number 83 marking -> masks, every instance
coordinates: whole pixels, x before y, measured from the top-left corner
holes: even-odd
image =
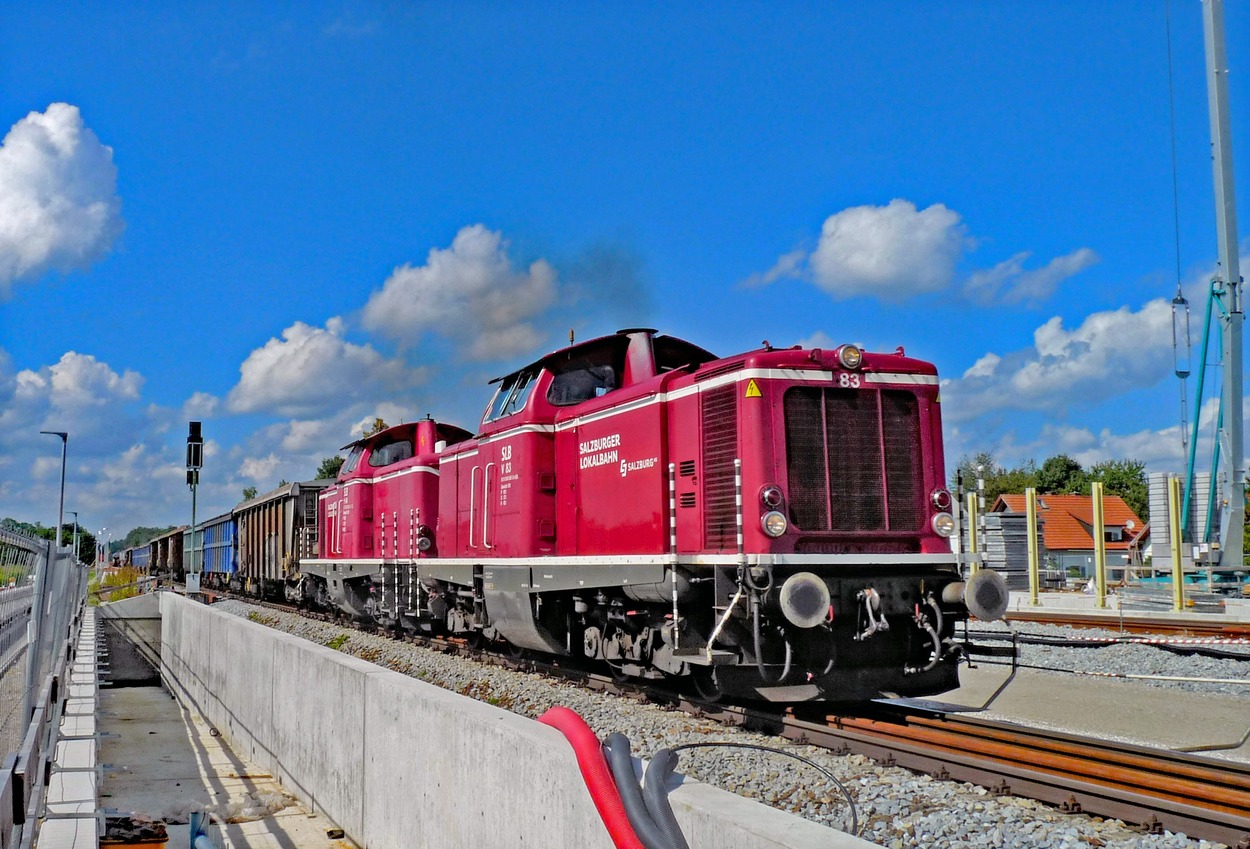
[[[843,388],[860,388],[861,384],[860,374],[850,374],[843,372],[838,375],[838,385]]]

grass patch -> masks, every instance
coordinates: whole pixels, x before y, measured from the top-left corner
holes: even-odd
[[[342,646],[349,640],[349,634],[345,633],[340,633],[325,643],[326,646],[335,650],[341,650]]]
[[[114,602],[139,595],[141,591],[138,581],[145,576],[139,569],[131,566],[126,566],[106,574],[100,582],[98,590],[98,598],[103,601]]]

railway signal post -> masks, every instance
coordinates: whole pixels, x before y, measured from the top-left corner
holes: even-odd
[[[199,592],[200,570],[196,556],[195,542],[196,538],[196,500],[199,472],[203,464],[203,441],[200,421],[190,421],[186,452],[186,466],[187,482],[191,490],[192,503],[191,544],[190,550],[191,560],[186,569],[186,583],[188,592]]]

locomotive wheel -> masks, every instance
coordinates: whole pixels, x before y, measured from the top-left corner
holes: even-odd
[[[699,698],[709,703],[718,703],[724,695],[717,676],[716,667],[695,667],[691,673],[690,678],[693,687]]]

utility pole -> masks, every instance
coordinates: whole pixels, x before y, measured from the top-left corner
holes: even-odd
[[[1226,473],[1220,476],[1221,516],[1220,543],[1220,565],[1226,568],[1242,569],[1244,553],[1243,527],[1245,516],[1245,466],[1243,435],[1243,364],[1242,335],[1244,319],[1238,249],[1228,97],[1228,69],[1224,33],[1223,0],[1203,0],[1204,25],[1219,267],[1223,285],[1223,391],[1222,395],[1223,425],[1220,432],[1221,453],[1226,457]]]

